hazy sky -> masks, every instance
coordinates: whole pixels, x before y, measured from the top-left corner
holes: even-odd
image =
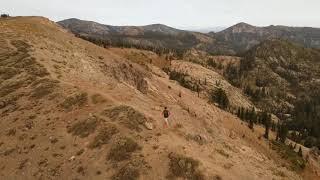
[[[219,0],[126,0],[0,0],[0,13],[8,13],[14,16],[20,15],[25,16],[34,15],[47,17],[55,21],[71,18],[76,18],[95,21],[106,24],[115,25],[143,25],[155,23],[160,23],[175,27],[205,27],[228,26],[241,22],[246,22],[250,24],[259,26],[272,25],[307,26],[320,27],[320,0]]]

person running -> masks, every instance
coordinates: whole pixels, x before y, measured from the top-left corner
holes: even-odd
[[[162,113],[164,118],[165,124],[164,125],[168,127],[169,127],[169,123],[168,119],[170,115],[169,109],[168,111],[167,107],[164,107],[163,113]]]

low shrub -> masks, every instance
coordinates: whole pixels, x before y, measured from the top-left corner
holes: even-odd
[[[58,86],[58,81],[53,80],[45,78],[46,79],[40,79],[34,82],[32,85],[34,88],[33,92],[31,93],[31,97],[38,99],[42,98],[54,92],[55,90]]]
[[[199,161],[193,159],[179,154],[174,153],[170,153],[169,156],[170,161],[169,164],[169,173],[168,178],[170,179],[179,178],[197,180],[202,180],[204,179],[204,175],[198,170],[199,162]]]
[[[87,104],[88,98],[88,94],[84,92],[80,92],[82,93],[76,93],[66,98],[66,99],[59,105],[63,108],[67,110],[71,110],[74,107],[80,107],[84,105],[86,102]]]
[[[139,169],[130,163],[127,164],[119,170],[118,171],[117,173],[112,176],[112,180],[134,180],[138,179],[140,174]]]
[[[129,106],[124,105],[120,105],[120,106],[113,107],[105,110],[101,114],[109,118],[114,121],[118,121],[122,124],[129,129],[135,130],[137,131],[141,131],[144,124],[147,120],[147,118],[141,113],[133,108]]]
[[[77,122],[70,127],[68,127],[68,133],[71,133],[72,135],[79,136],[82,138],[86,137],[93,133],[95,131],[98,124],[97,118],[91,117],[90,118],[83,120]]]
[[[97,135],[98,136],[95,136],[94,140],[89,144],[89,148],[98,148],[105,144],[107,144],[109,142],[113,135],[117,134],[119,131],[116,126],[110,124],[101,129]]]
[[[10,79],[10,81],[6,81],[1,84],[0,87],[0,97],[3,97],[12,93],[24,86],[25,82],[23,79],[19,80],[16,80]]]
[[[107,157],[108,160],[118,161],[122,161],[127,160],[131,158],[131,154],[141,148],[135,141],[130,138],[126,137],[119,137],[121,138],[117,139],[115,143],[113,144]]]
[[[107,101],[102,95],[98,94],[95,94],[91,96],[91,100],[93,104],[97,104],[104,103]]]

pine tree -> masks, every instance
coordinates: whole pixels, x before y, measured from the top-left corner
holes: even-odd
[[[245,112],[245,119],[247,122],[250,118],[250,113],[248,109],[246,109]]]
[[[237,111],[237,117],[240,118],[241,118],[241,111],[240,106]]]
[[[243,120],[244,120],[245,114],[244,115],[245,111],[243,107],[241,108],[240,119]]]
[[[271,130],[274,132],[276,129],[276,125],[272,120],[271,126]]]
[[[280,126],[279,121],[276,126],[277,128],[276,127],[277,131],[276,136],[276,141],[279,141],[280,137]]]
[[[265,132],[264,136],[267,140],[269,137],[269,132],[271,121],[271,115],[268,115],[268,113],[264,113],[263,117],[264,115],[265,125]]]
[[[253,128],[254,124],[252,118],[251,120],[250,118],[248,127],[253,130]]]
[[[289,146],[290,149],[293,149],[294,148],[292,143],[290,143]]]
[[[225,92],[222,88],[217,88],[212,92],[211,96],[211,100],[214,102],[218,103],[221,108],[226,109],[229,105],[229,100],[226,93]]]
[[[280,142],[285,143],[287,136],[288,130],[287,126],[285,122],[284,121],[281,125],[280,123],[279,129],[279,133],[278,137],[280,141]]]
[[[299,148],[298,155],[301,157],[303,157],[302,149],[301,146]]]
[[[256,123],[257,121],[257,114],[253,106],[252,108],[252,119],[253,123]]]
[[[199,98],[200,95],[200,91],[199,84],[196,84],[196,91],[198,95]],[[199,79],[199,81],[200,81],[200,80]]]

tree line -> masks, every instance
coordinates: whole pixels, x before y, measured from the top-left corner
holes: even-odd
[[[5,18],[10,17],[9,14],[1,14],[1,18]]]
[[[112,38],[105,39],[98,37],[85,36],[80,34],[76,34],[76,37],[83,39],[105,48],[113,47],[126,48],[134,48],[138,49],[151,51],[154,52],[160,56],[165,55],[172,54],[174,58],[182,59],[187,50],[188,49],[182,48],[167,48],[160,45],[156,45],[147,43],[143,43],[141,39],[139,42],[134,42],[130,40],[123,37],[116,36],[110,37]]]

